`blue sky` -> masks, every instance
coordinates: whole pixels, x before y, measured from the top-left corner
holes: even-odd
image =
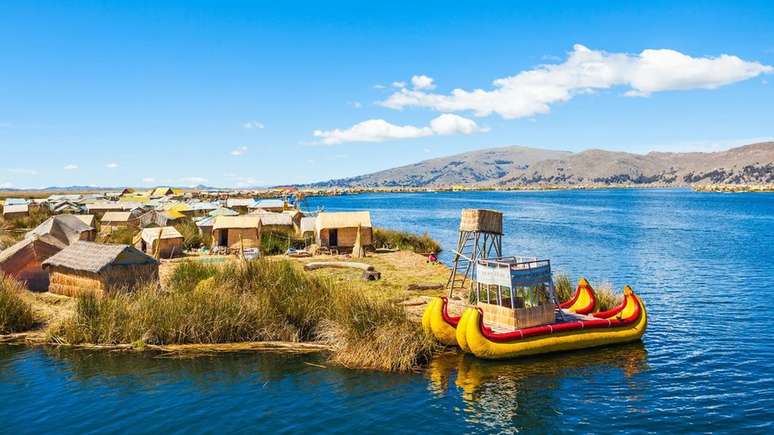
[[[716,150],[774,136],[774,2],[586,2],[498,3],[407,2],[376,6],[365,2],[68,2],[22,1],[3,4],[0,14],[0,187],[38,187],[81,184],[123,186],[207,184],[217,186],[276,185],[351,176],[435,157],[496,146],[520,145],[578,151],[589,148],[646,152],[650,150]]]

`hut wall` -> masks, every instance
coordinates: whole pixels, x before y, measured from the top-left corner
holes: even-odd
[[[23,218],[29,216],[29,212],[11,212],[7,213],[3,213],[3,218],[9,220],[11,220]]]
[[[358,227],[352,228],[337,228],[337,247],[346,247],[350,248],[354,246],[356,239]],[[373,243],[373,235],[372,228],[361,228],[361,242],[363,246],[371,246]],[[324,229],[320,231],[320,246],[330,246],[330,229]]]
[[[160,242],[159,250],[158,253],[160,258],[171,258],[172,255],[177,255],[181,254],[183,249],[184,239],[182,238],[174,238],[170,239],[163,239],[154,241],[154,245],[158,244]],[[156,247],[154,246],[152,251],[147,253],[151,255],[155,254]]]
[[[50,284],[49,285],[49,292],[72,297],[76,297],[88,294],[94,294],[98,296],[104,295],[106,287],[100,276],[93,273],[81,271],[76,271],[60,267],[48,267]]]
[[[212,231],[213,247],[222,246],[220,242],[221,236],[225,231],[227,242],[225,246],[232,249],[239,249],[243,246],[246,248],[256,248],[260,247],[260,231],[255,228],[246,228],[244,229],[231,228],[227,229],[220,229]]]
[[[159,277],[159,268],[157,263],[134,265],[111,265],[98,275],[104,284],[106,289],[111,290],[131,291],[144,284],[158,281]]]

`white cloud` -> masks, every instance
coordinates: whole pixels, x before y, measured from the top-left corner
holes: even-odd
[[[106,165],[107,168],[113,169],[118,167],[119,165],[118,163],[112,162]]]
[[[0,189],[10,189],[14,187],[14,184],[10,182],[0,182]]]
[[[75,164],[68,164],[62,169],[69,171],[75,170],[79,169],[79,166]]]
[[[358,101],[350,101],[352,102],[348,102],[348,104],[357,109],[362,108],[362,103]]]
[[[576,95],[619,86],[630,87],[625,96],[646,96],[656,92],[695,89],[711,89],[752,78],[774,70],[771,66],[743,60],[733,55],[723,55],[716,57],[692,57],[670,49],[647,49],[637,55],[591,50],[577,43],[564,63],[542,65],[534,69],[523,71],[513,76],[493,80],[494,88],[490,90],[478,89],[471,90],[455,89],[449,94],[428,93],[422,90],[402,88],[380,103],[387,108],[423,107],[442,112],[472,111],[476,116],[486,116],[496,113],[505,118],[510,119],[548,113],[552,104],[568,101]]]
[[[415,90],[423,90],[425,89],[430,90],[435,88],[434,81],[433,79],[425,75],[413,75],[411,80],[412,85]]]
[[[409,139],[437,135],[466,134],[488,131],[488,129],[479,127],[475,121],[453,114],[442,114],[431,121],[429,126],[423,127],[418,127],[410,125],[401,126],[390,123],[382,119],[374,119],[363,121],[345,130],[337,129],[325,131],[316,129],[312,134],[324,144],[331,145],[346,142],[380,142],[388,140]]]
[[[248,150],[248,147],[244,146],[241,146],[231,151],[230,154],[234,156],[241,156],[246,154]]]
[[[248,129],[262,129],[265,127],[264,124],[258,121],[251,121],[243,123],[243,128]]]
[[[406,82],[404,81],[394,81],[396,82],[392,82],[391,86],[397,88],[405,88],[406,86]]]
[[[141,179],[142,182],[148,184],[155,183],[155,178],[151,177],[146,177]]]

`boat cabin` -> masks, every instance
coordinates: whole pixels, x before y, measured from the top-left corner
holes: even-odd
[[[475,262],[473,295],[477,305],[484,313],[484,318],[491,322],[493,327],[508,330],[524,328],[556,322],[555,312],[557,305],[550,265],[550,260],[530,257],[499,257],[497,258],[480,259]]]

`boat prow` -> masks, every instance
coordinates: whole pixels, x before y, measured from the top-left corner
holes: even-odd
[[[581,314],[585,315],[591,313],[596,309],[597,303],[596,294],[591,286],[585,278],[580,278],[574,294],[570,299],[560,304],[560,308],[565,309],[573,313]]]
[[[448,346],[453,346],[457,345],[456,331],[461,317],[450,316],[448,312],[448,300],[446,297],[432,298],[432,300],[426,309],[423,316],[423,328],[427,334],[431,335],[439,342]]]
[[[647,312],[641,299],[627,286],[624,290],[624,301],[617,307],[605,312],[597,313],[592,316],[579,316],[578,320],[543,325],[506,332],[496,332],[484,324],[483,314],[481,310],[470,310],[465,323],[465,342],[471,353],[480,358],[489,359],[503,359],[555,352],[581,349],[640,340],[647,327]]]

